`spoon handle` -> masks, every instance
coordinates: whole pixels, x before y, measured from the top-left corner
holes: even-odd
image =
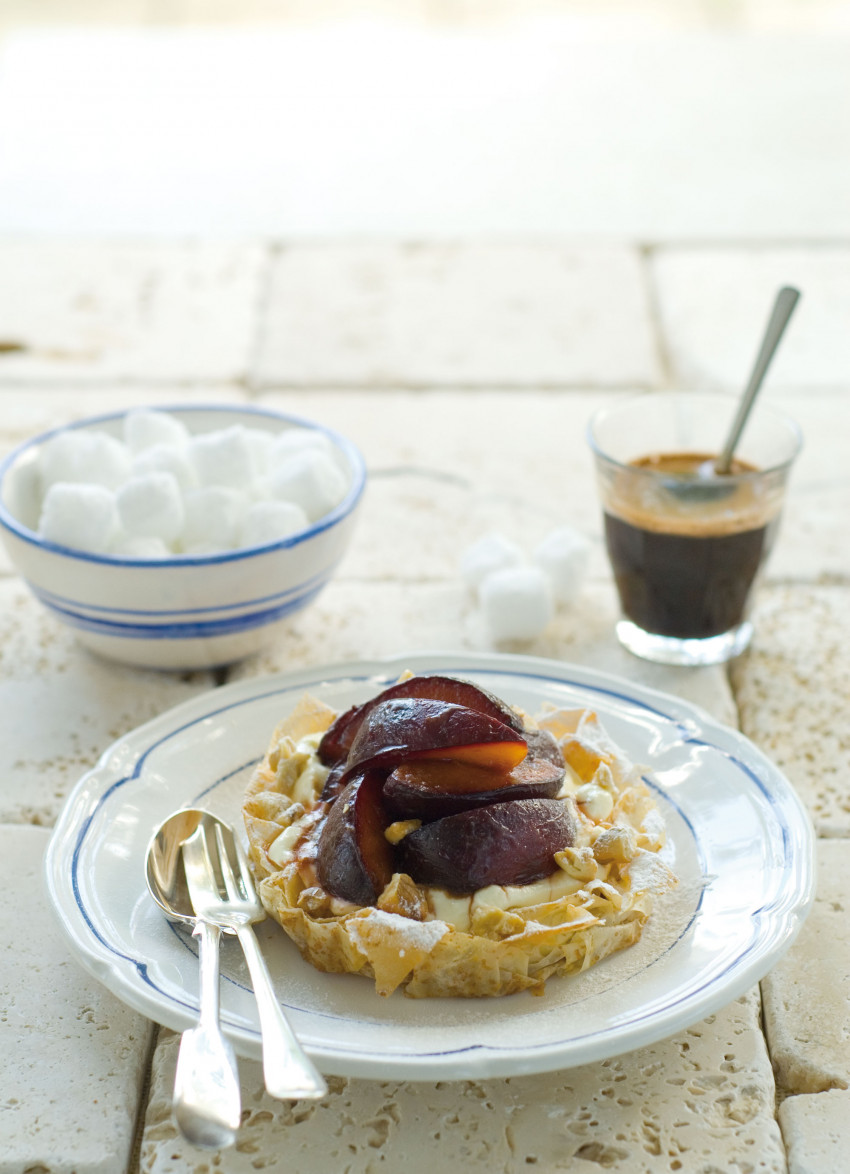
[[[219,1020],[219,927],[199,920],[194,933],[199,939],[200,991],[200,1013],[197,1026],[183,1033],[179,1049],[173,1101],[174,1117],[183,1136],[193,1145],[207,1149],[222,1149],[234,1144],[241,1117],[241,1097],[235,1055],[231,1046],[221,1032]]]
[[[782,287],[778,292],[748,384],[742,396],[737,414],[724,447],[715,464],[715,471],[720,474],[729,473],[733,455],[755,399],[792,313],[800,297],[799,291],[792,287]]]
[[[281,1099],[313,1099],[323,1097],[327,1092],[327,1086],[323,1078],[303,1051],[280,1006],[254,932],[248,923],[237,927],[237,935],[246,959],[257,1003],[263,1044],[263,1066],[266,1089],[271,1096]]]

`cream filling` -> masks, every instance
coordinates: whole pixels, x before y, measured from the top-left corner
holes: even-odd
[[[491,885],[477,891],[470,896],[453,896],[439,888],[420,886],[426,895],[430,910],[435,918],[447,922],[458,931],[469,930],[474,914],[484,907],[496,908],[503,910],[532,907],[575,894],[588,883],[560,871],[538,881],[518,886],[505,886]]]

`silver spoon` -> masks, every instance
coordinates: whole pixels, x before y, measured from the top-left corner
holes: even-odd
[[[714,472],[719,475],[729,474],[734,453],[755,400],[785,329],[800,297],[799,291],[792,287],[782,287],[778,292],[749,381],[742,395],[738,410],[723,448],[714,465]]]
[[[665,486],[673,495],[688,500],[715,499],[733,491],[734,486],[725,485],[716,479],[730,475],[733,456],[769,367],[801,294],[796,288],[785,286],[778,291],[749,380],[742,394],[737,411],[722,449],[716,459],[704,461],[691,476],[665,479]]]
[[[237,936],[244,953],[256,997],[263,1043],[263,1066],[266,1089],[271,1096],[285,1100],[322,1098],[327,1092],[327,1083],[304,1052],[279,1003],[252,925],[266,917],[266,912],[258,896],[248,861],[231,828],[211,813],[196,810],[197,825],[193,833],[183,844],[182,853],[187,885],[195,912],[205,922]]]
[[[200,990],[200,1013],[197,1026],[184,1032],[180,1042],[173,1100],[174,1117],[181,1133],[192,1144],[200,1148],[217,1150],[229,1147],[235,1142],[241,1116],[241,1095],[235,1055],[232,1047],[222,1034],[219,1021],[219,927],[196,917],[188,891],[182,857],[182,845],[197,828],[199,812],[183,811],[169,818],[157,831],[149,846],[146,862],[146,879],[150,894],[170,920],[192,926],[199,940]]]

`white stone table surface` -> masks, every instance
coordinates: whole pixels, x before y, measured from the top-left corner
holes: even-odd
[[[0,239],[0,453],[37,431],[104,409],[207,399],[274,405],[333,425],[353,438],[366,457],[370,478],[356,541],[328,589],[257,657],[214,673],[159,674],[98,661],[39,607],[5,556],[0,557],[0,1031],[0,1174],[247,1174],[256,1170],[317,1174],[433,1171],[650,1174],[844,1174],[850,1164],[850,731],[850,543],[850,378],[845,324],[850,318],[846,246],[789,244],[709,248],[558,241],[484,244],[113,241]],[[650,1048],[578,1069],[507,1079],[418,1084],[333,1078],[324,1102],[283,1105],[264,1096],[259,1065],[242,1061],[244,1124],[235,1149],[210,1156],[185,1145],[169,1117],[177,1036],[125,1007],[72,960],[43,890],[40,870],[50,831],[72,786],[117,737],[188,698],[231,681],[322,663],[379,657],[411,649],[515,650],[604,669],[694,701],[752,738],[788,776],[810,811],[819,840],[819,890],[813,913],[790,952],[760,984],[710,1018]],[[764,391],[801,421],[807,444],[792,481],[782,535],[757,601],[754,645],[730,669],[680,670],[645,664],[622,652],[613,636],[616,602],[604,554],[584,424],[594,407],[638,390],[685,386],[738,387],[777,284],[799,284],[805,295]],[[593,542],[589,579],[579,599],[529,645],[495,646],[457,570],[467,544],[494,526],[529,547],[562,521],[578,526]]]

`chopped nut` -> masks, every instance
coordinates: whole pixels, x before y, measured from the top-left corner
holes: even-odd
[[[402,873],[395,873],[377,900],[377,907],[385,912],[397,914],[418,921],[425,921],[428,911],[428,907],[426,897],[409,875]]]
[[[616,787],[610,766],[606,762],[601,762],[592,779],[592,783],[606,791],[613,793],[616,791]]]
[[[287,795],[272,791],[261,791],[254,795],[245,805],[246,812],[258,819],[276,823],[281,827],[286,826],[296,817],[291,814],[292,801]]]
[[[325,890],[318,886],[312,886],[303,890],[298,897],[297,905],[312,917],[326,917],[332,915],[331,898]]]
[[[592,849],[588,847],[575,848],[569,847],[556,853],[554,858],[559,867],[565,872],[576,879],[584,881],[595,878],[597,874],[597,864]]]
[[[608,862],[624,863],[633,860],[638,851],[637,835],[633,829],[623,825],[615,825],[601,831],[593,844],[593,854],[596,860],[603,863]]]
[[[391,824],[386,828],[384,833],[385,837],[391,844],[396,845],[403,839],[412,832],[418,829],[421,825],[422,821],[418,819],[408,819],[410,820],[397,821]]]
[[[526,923],[524,918],[515,912],[501,909],[495,906],[487,905],[481,905],[473,909],[471,927],[473,933],[482,937],[498,940],[521,933],[525,930]]]

